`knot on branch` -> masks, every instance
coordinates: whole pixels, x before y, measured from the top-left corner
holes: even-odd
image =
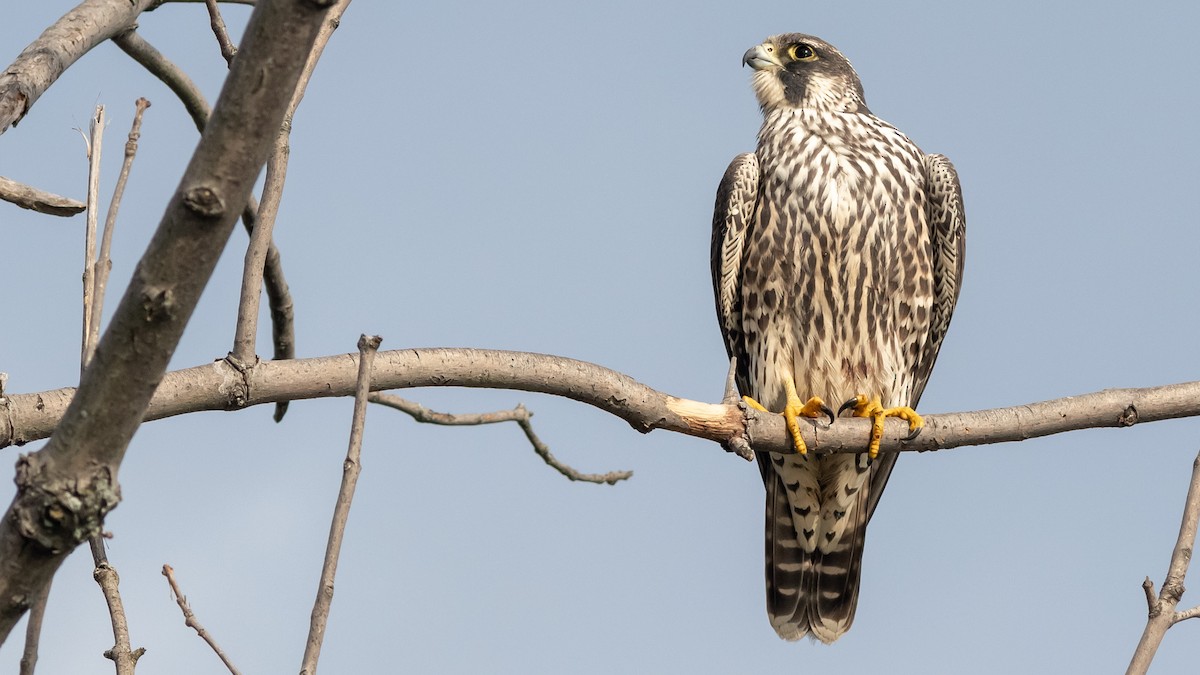
[[[1138,412],[1136,408],[1133,404],[1129,404],[1123,411],[1118,420],[1119,426],[1124,427],[1132,426],[1138,422]]]
[[[182,198],[183,204],[187,209],[204,218],[217,218],[224,214],[226,209],[224,201],[218,191],[208,186],[201,185],[190,188],[185,191]]]
[[[39,453],[21,456],[18,461],[15,481],[18,491],[12,510],[16,528],[22,537],[38,545],[48,553],[55,554],[71,550],[89,538],[101,533],[104,516],[120,502],[120,489],[111,466],[96,467],[89,476],[79,479],[50,472]]]
[[[244,408],[251,404],[251,371],[260,363],[256,355],[253,363],[244,363],[233,354],[229,353],[224,360],[240,376],[236,378],[225,378],[220,389],[225,396],[225,410],[236,410]]]

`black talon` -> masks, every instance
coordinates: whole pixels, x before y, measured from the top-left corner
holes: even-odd
[[[906,442],[914,439],[919,436],[923,428],[924,427],[918,426],[910,431],[910,433],[905,437],[901,440]]]
[[[834,424],[836,417],[833,411],[826,405],[822,404],[821,408],[821,412],[829,417],[829,426],[832,426]]]
[[[858,397],[855,397],[848,400],[842,404],[838,410],[837,415],[839,415],[846,410],[856,408],[858,405]]]

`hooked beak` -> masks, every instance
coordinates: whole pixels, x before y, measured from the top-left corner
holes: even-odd
[[[774,67],[782,67],[783,65],[776,54],[776,49],[774,45],[767,43],[762,43],[746,51],[743,57],[743,65],[748,65],[756,71]]]

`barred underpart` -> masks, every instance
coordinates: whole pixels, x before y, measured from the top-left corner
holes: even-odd
[[[729,354],[737,357],[739,389],[773,411],[786,405],[786,382],[793,381],[802,399],[815,395],[834,405],[860,394],[879,396],[884,407],[916,405],[928,379],[957,300],[962,269],[965,225],[959,182],[951,162],[941,155],[925,155],[901,132],[869,112],[857,74],[842,54],[823,40],[799,33],[774,36],[746,53],[745,62],[755,68],[753,84],[764,114],[757,150],[734,158],[718,190],[712,237],[712,273],[719,322]],[[766,491],[766,555],[767,605],[771,623],[782,638],[793,640],[808,635],[830,643],[848,631],[855,614],[865,529],[896,458],[886,453],[869,462],[866,454],[785,455],[758,454]]]

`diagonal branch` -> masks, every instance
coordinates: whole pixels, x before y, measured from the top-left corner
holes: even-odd
[[[211,120],[154,235],[81,380],[80,388],[44,449],[18,459],[15,498],[0,524],[0,643],[4,639],[71,550],[99,530],[104,517],[120,500],[117,472],[134,431],[141,422],[188,321],[249,196],[325,12],[314,0],[270,0],[257,4],[247,27],[242,54],[231,70]]]
[[[141,37],[135,30],[129,30],[112,39],[119,47],[171,89],[183,104],[197,129],[203,133],[210,114],[210,108],[199,89],[182,70]],[[280,253],[272,240],[266,252],[264,272],[262,276],[268,297],[272,324],[274,358],[278,360],[295,358],[294,305],[284,273]],[[251,196],[241,217],[247,231],[252,234],[258,228],[259,206],[255,198]],[[279,402],[275,417],[279,417],[279,408],[286,402]]]
[[[185,619],[185,625],[195,630],[198,636],[208,644],[232,675],[241,675],[230,659],[220,647],[212,636],[199,622],[191,608],[186,597],[182,592],[175,578],[173,568],[167,564],[163,564],[162,573],[167,579],[170,589]]]
[[[534,432],[531,421],[532,415],[521,403],[511,410],[503,410],[489,413],[467,414],[450,414],[433,411],[417,403],[392,394],[374,393],[369,396],[369,401],[390,407],[407,414],[418,422],[449,426],[469,426],[498,423],[509,421],[515,422],[520,426],[536,452],[545,463],[570,480],[574,481],[614,485],[618,482],[632,477],[633,471],[615,471],[602,474],[592,474],[582,473],[557,459],[552,453],[549,448]]]
[[[71,65],[92,48],[133,25],[139,14],[155,3],[155,0],[85,0],[49,27],[33,42],[27,46],[0,76],[0,134],[21,120],[36,101],[62,74]]]
[[[1184,591],[1184,581],[1192,556],[1200,515],[1200,455],[1195,459],[1179,532],[1172,554],[1167,575],[1158,597],[1153,594],[1153,582],[1147,577],[1142,585],[1145,592],[1148,606],[1148,621],[1127,670],[1127,675],[1138,675],[1146,673],[1167,630],[1176,623],[1200,615],[1200,606],[1184,611],[1175,611]]]
[[[758,450],[785,453],[793,451],[781,416],[745,411],[741,405],[708,403],[678,398],[656,390],[624,374],[594,364],[563,357],[521,352],[459,348],[428,348],[379,352],[371,385],[377,390],[448,386],[521,390],[561,396],[591,405],[623,419],[640,432],[664,429],[720,442],[742,435]],[[927,415],[925,429],[915,440],[903,442],[909,427],[898,419],[887,421],[881,447],[884,452],[933,450],[1022,440],[1086,428],[1124,427],[1139,423],[1200,415],[1200,381],[1140,389],[1115,389],[1006,408]],[[344,354],[317,358],[265,362],[243,374],[223,360],[166,374],[146,413],[147,421],[204,410],[232,410],[279,401],[352,395],[356,355]],[[50,437],[75,391],[64,388],[29,394],[8,394],[0,402],[0,447]],[[814,452],[861,452],[871,426],[869,419],[840,418],[829,429],[801,424],[805,441]]]
[[[361,449],[371,378],[372,365],[381,341],[380,336],[369,336],[362,334],[358,341],[358,361],[350,437],[346,457],[343,463],[343,474],[339,492],[337,496],[317,593],[310,619],[310,627],[302,660],[301,675],[315,675],[334,593],[334,584],[341,547],[361,467]]]

